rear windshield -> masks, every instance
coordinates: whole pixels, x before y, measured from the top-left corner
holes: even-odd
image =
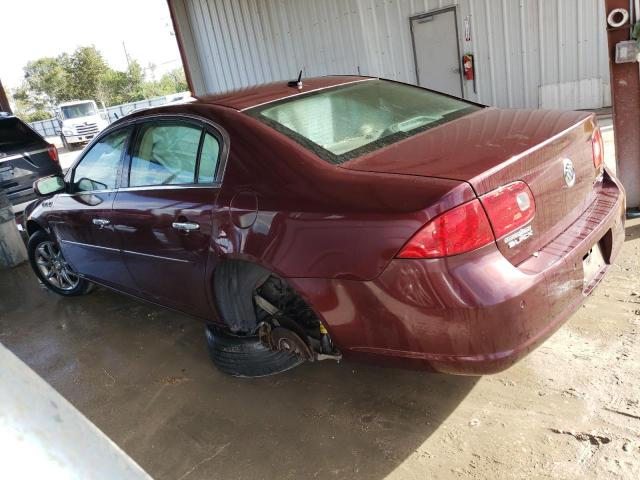
[[[16,118],[6,118],[4,119],[0,119],[0,152],[6,153],[13,151],[18,150],[30,145],[42,143],[42,138],[20,120]]]
[[[295,97],[251,109],[248,113],[312,150],[329,163],[339,164],[415,135],[426,130],[479,110],[483,107],[417,87],[385,80],[368,80]]]

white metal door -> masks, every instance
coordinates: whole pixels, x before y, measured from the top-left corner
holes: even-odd
[[[450,9],[419,16],[411,19],[418,83],[421,86],[452,95],[462,97],[462,87],[456,16],[455,9]]]

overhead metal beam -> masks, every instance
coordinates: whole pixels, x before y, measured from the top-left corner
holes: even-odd
[[[188,57],[186,53],[184,44],[185,40],[178,21],[176,9],[175,0],[167,0],[168,6],[173,27],[180,54],[184,72],[189,89],[193,96],[196,94],[196,90],[193,81]]]

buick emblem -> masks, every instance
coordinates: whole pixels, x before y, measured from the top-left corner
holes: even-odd
[[[572,160],[566,157],[563,161],[563,174],[564,180],[566,184],[569,188],[573,187],[576,181],[576,172]]]

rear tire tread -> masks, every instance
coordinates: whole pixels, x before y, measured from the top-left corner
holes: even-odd
[[[298,356],[284,352],[276,352],[263,345],[257,337],[235,337],[213,332],[212,328],[206,327],[206,333],[207,343],[210,357],[217,369],[226,374],[236,377],[255,378],[273,375],[287,371],[304,363],[304,359]]]

